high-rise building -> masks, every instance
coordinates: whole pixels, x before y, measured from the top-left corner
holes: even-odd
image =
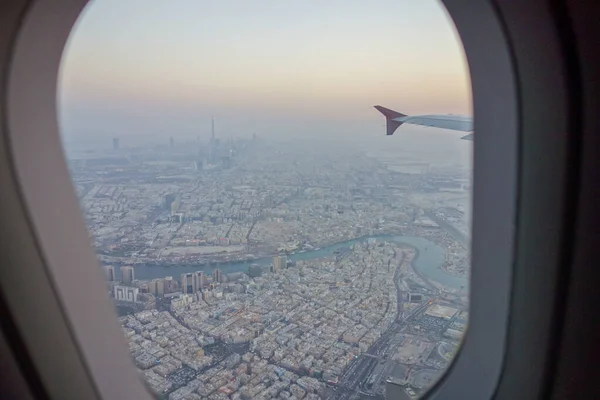
[[[124,266],[122,267],[121,268],[121,279],[123,284],[126,285],[131,285],[134,279],[134,268],[130,266]]]
[[[181,275],[181,292],[185,294],[192,294],[197,292],[197,287],[196,283],[195,274],[191,273],[186,273]]]
[[[115,281],[115,271],[114,266],[103,266],[103,271],[104,269],[105,276],[108,281]]]
[[[217,283],[215,282],[221,283],[223,282],[223,278],[222,271],[218,269],[215,269],[213,272],[213,282]]]
[[[218,159],[219,141],[215,136],[215,121],[212,117],[211,124],[211,137],[208,148],[207,161],[208,164],[215,164]]]
[[[170,137],[169,141],[171,149],[172,148],[174,148],[174,138],[172,137]]]
[[[170,276],[166,276],[168,277],[165,277],[163,282],[164,284],[164,294],[172,293],[175,289],[175,283],[172,277]]]
[[[287,266],[287,257],[285,256],[276,256],[274,257],[273,266],[273,272],[276,273],[280,272],[281,270],[286,268]]]
[[[163,297],[165,293],[165,281],[161,279],[156,281],[156,291],[155,295],[159,297]]]
[[[148,285],[148,292],[154,295],[156,295],[157,289],[157,280],[153,280],[149,282],[148,281],[147,287]]]
[[[192,294],[201,291],[204,286],[208,283],[205,275],[203,271],[197,271],[193,273],[186,273],[181,275],[181,289],[182,293],[187,294]]]
[[[119,138],[113,138],[112,142],[113,144],[113,150],[115,150],[115,151],[119,149]]]
[[[193,274],[195,275],[197,291],[199,291],[206,286],[208,282],[207,281],[206,276],[203,271],[197,271]]]

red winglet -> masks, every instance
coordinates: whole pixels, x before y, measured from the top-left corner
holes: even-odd
[[[393,135],[397,128],[402,125],[403,122],[399,121],[395,121],[394,119],[406,116],[406,115],[390,109],[378,105],[373,107],[380,112],[385,116],[387,124],[387,135]]]

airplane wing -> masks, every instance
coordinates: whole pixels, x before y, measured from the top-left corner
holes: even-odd
[[[409,116],[387,108],[378,105],[374,107],[385,116],[387,124],[387,135],[393,135],[397,128],[405,123],[410,124],[435,127],[446,129],[468,132],[473,132],[473,121],[471,117],[452,115],[425,115]],[[473,140],[473,135],[472,133],[460,138],[466,140]]]

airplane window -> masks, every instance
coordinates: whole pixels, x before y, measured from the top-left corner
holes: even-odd
[[[472,153],[471,88],[463,50],[451,21],[438,1],[223,1],[96,0],[88,6],[72,33],[62,61],[59,85],[59,120],[70,171],[106,283],[106,296],[113,301],[134,363],[153,392],[163,399],[384,399],[387,381],[402,386],[408,397],[420,397],[439,378],[457,352],[468,322]]]

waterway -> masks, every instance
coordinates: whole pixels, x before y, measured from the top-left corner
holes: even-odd
[[[440,283],[445,286],[455,289],[468,288],[468,279],[448,274],[439,268],[445,260],[445,251],[438,245],[424,238],[412,236],[384,235],[374,235],[376,236],[363,237],[338,243],[315,250],[288,255],[288,259],[295,261],[310,260],[334,256],[336,250],[347,248],[358,242],[364,242],[371,238],[381,241],[387,241],[410,246],[416,249],[418,253],[412,264],[427,278]],[[253,264],[257,264],[263,267],[267,267],[273,262],[271,257],[248,261],[241,261],[199,266],[183,266],[177,267],[134,265],[136,279],[147,280],[169,276],[178,278],[180,274],[202,270],[207,274],[211,274],[213,270],[218,268],[225,274],[237,272],[247,272],[249,267]]]

